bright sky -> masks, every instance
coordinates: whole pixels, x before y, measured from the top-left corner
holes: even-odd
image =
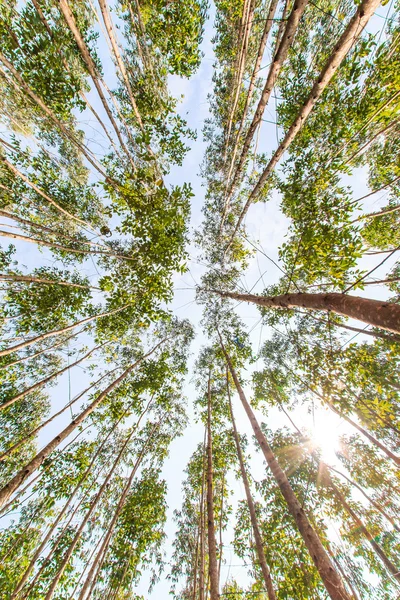
[[[205,269],[197,260],[199,250],[192,246],[188,249],[191,257],[188,272],[183,276],[177,276],[175,297],[171,307],[179,318],[188,318],[194,324],[197,334],[192,346],[192,354],[189,360],[189,374],[185,392],[188,399],[191,424],[183,436],[174,442],[164,469],[164,476],[168,483],[168,500],[169,510],[167,527],[168,541],[166,545],[167,557],[171,555],[174,530],[173,511],[181,505],[181,483],[184,477],[184,469],[192,453],[203,437],[203,428],[196,422],[191,405],[197,393],[191,381],[193,365],[201,347],[208,344],[200,328],[201,308],[194,303],[194,285],[200,283],[200,278]],[[204,55],[199,72],[188,81],[175,76],[170,77],[170,88],[174,96],[185,95],[180,107],[180,113],[188,120],[189,126],[197,130],[199,139],[191,144],[191,149],[184,161],[183,167],[174,167],[166,181],[171,184],[181,184],[185,181],[191,183],[195,195],[192,201],[191,231],[200,226],[202,219],[201,209],[203,204],[205,191],[199,173],[205,150],[202,134],[204,120],[209,116],[207,95],[211,93],[214,57],[211,40],[213,33],[214,14],[211,10],[202,47]],[[263,253],[278,263],[278,251],[287,231],[288,221],[279,210],[279,196],[275,193],[272,199],[266,204],[259,203],[251,206],[246,219],[247,236],[261,249],[252,260],[241,283],[244,289],[260,294],[264,287],[278,281],[280,272]],[[85,388],[93,376],[86,372],[84,364],[61,377],[57,386],[51,389],[51,397],[58,408]],[[224,536],[225,551],[221,577],[221,587],[229,576],[244,584],[248,581],[246,570],[231,549],[233,528],[231,522]],[[252,348],[255,355],[270,333],[267,328],[262,326],[259,313],[255,306],[240,304],[236,309],[251,333]],[[17,243],[19,261],[30,269],[36,266],[54,262],[46,251],[40,254],[31,244]],[[166,579],[168,567],[151,594],[147,593],[148,577],[144,576],[135,592],[149,598],[166,598],[171,584]],[[277,147],[277,137],[283,132],[277,132],[275,125],[263,123],[259,138],[259,152],[270,152]],[[352,187],[355,199],[368,191],[365,171],[360,169],[343,181]],[[108,86],[113,87],[115,76],[108,49],[101,36],[100,53]],[[40,447],[49,440],[70,420],[68,412],[53,423],[40,437]],[[234,407],[239,430],[251,437],[251,429],[236,397]],[[262,478],[264,469],[260,455],[253,450],[251,467],[254,478]],[[390,5],[379,10],[380,16],[372,19],[367,31],[378,31],[382,25],[384,16],[392,9]],[[301,410],[293,414],[298,426],[312,427],[312,417]],[[87,131],[94,145],[101,140],[92,120],[88,115],[86,123]],[[290,425],[284,416],[273,410],[270,415],[269,426]],[[245,497],[242,483],[231,478],[230,482],[234,491],[233,502]],[[369,212],[382,205],[383,194],[369,198],[364,211]],[[348,431],[331,413],[329,425],[339,434]],[[382,257],[364,257],[360,265],[370,270]],[[371,285],[365,293],[377,298],[384,298],[384,290]],[[316,411],[316,425],[328,429],[325,413]],[[383,278],[393,264],[394,260],[387,262],[383,269],[375,272],[374,276]],[[94,266],[87,262],[83,266],[84,273],[92,277],[96,277]],[[103,109],[92,91],[89,96],[91,102],[102,115]],[[274,100],[267,109],[266,118],[275,121]],[[268,64],[270,56],[266,53],[263,64]],[[251,390],[247,386],[246,391],[251,397]],[[263,366],[258,362],[255,368]],[[350,331],[348,339],[353,337]]]

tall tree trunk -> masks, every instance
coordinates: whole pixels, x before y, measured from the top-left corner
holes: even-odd
[[[4,460],[6,457],[10,456],[14,452],[20,447],[26,443],[40,431],[69,408],[80,399],[89,391],[96,386],[106,377],[113,373],[121,367],[116,367],[99,378],[97,381],[90,385],[85,389],[77,396],[67,404],[58,411],[52,415],[33,430],[26,434],[24,438],[21,439],[10,447],[4,452],[0,456],[0,461]]]
[[[4,356],[13,353],[45,339],[71,330],[80,325],[86,324],[99,318],[102,318],[119,312],[127,308],[129,306],[125,304],[125,306],[106,312],[86,318],[73,324],[60,329],[51,331],[40,335],[34,338],[29,339],[21,343],[6,349],[0,351],[0,356]]]
[[[251,424],[255,435],[260,447],[284,498],[308,549],[311,557],[332,600],[351,600],[339,576],[323,546],[318,535],[314,530],[302,506],[294,493],[287,476],[281,468],[259,425],[255,416],[245,396],[234,368],[220,337],[220,343],[241,401]]]
[[[12,398],[8,399],[5,403],[0,404],[0,411],[4,409],[13,404],[38,388],[45,385],[50,381],[87,359],[87,358],[97,350],[107,344],[103,344],[95,347],[73,363],[66,366],[45,378],[37,382],[28,388],[27,388]]]
[[[205,489],[206,467],[205,460],[206,462],[206,433],[207,429],[205,429],[203,445],[203,458],[202,481],[202,487],[200,503],[200,563],[199,586],[199,600],[205,600],[205,530]]]
[[[98,447],[87,468],[78,482],[61,510],[47,533],[37,548],[28,566],[19,582],[13,592],[10,600],[12,600],[17,596],[24,586],[27,581],[32,570],[37,560],[46,546],[56,528],[64,516],[74,497],[80,489],[82,484],[91,472],[95,463],[106,443],[119,424],[126,414],[127,410],[115,424],[113,424],[109,431]]]
[[[306,293],[284,294],[273,297],[261,296],[216,290],[210,290],[222,296],[251,303],[264,307],[275,308],[290,308],[301,307],[310,310],[331,311],[338,314],[359,320],[373,326],[381,328],[395,333],[400,334],[400,305],[361,297],[337,293],[322,293],[312,294]]]
[[[120,131],[103,92],[94,62],[79,30],[73,14],[68,4],[67,0],[59,0],[59,5],[65,20],[74,37],[82,58],[86,65],[101,101],[104,108],[118,138],[119,142],[125,153],[129,158],[129,159],[134,170],[136,168],[135,164],[125,144]]]
[[[33,238],[29,236],[24,236],[20,234],[15,234],[6,231],[0,230],[0,237],[6,237],[22,241],[27,243],[31,243],[57,249],[75,254],[98,255],[103,255],[111,257],[118,258],[125,260],[133,260],[132,258],[110,252],[103,251],[94,249],[93,250],[77,249],[69,247],[64,246],[56,242],[51,242],[41,239],[37,238]]]
[[[347,54],[354,45],[364,29],[373,14],[380,4],[380,0],[363,0],[358,7],[356,12],[351,19],[316,81],[307,99],[299,111],[295,119],[259,179],[256,185],[251,192],[247,201],[239,217],[233,234],[226,250],[228,250],[251,204],[258,196],[266,181],[273,171],[284,153],[302,128],[318,100],[328,85]],[[283,44],[284,38],[281,43]]]
[[[256,512],[245,467],[238,433],[234,416],[230,392],[229,385],[229,374],[227,369],[227,390],[231,417],[235,442],[240,468],[242,479],[244,485],[246,496],[256,547],[257,554],[269,600],[275,600],[277,599],[273,585],[269,568],[268,567],[264,551],[262,537],[258,524]]]
[[[85,597],[90,585],[95,582],[100,572],[108,551],[112,536],[116,526],[118,519],[125,504],[126,498],[132,485],[133,479],[149,445],[161,424],[161,420],[159,423],[155,424],[149,437],[143,447],[136,461],[121,495],[102,544],[91,567],[78,597],[78,600],[83,600]],[[45,600],[50,600],[51,596],[45,598]],[[97,570],[96,578],[93,576]]]
[[[129,443],[133,436],[135,429],[133,429],[127,437],[116,457],[112,467],[103,482],[91,503],[72,541],[63,557],[61,564],[48,589],[44,600],[51,600],[59,581],[62,576],[75,548],[79,542],[83,532],[90,518],[100,501],[104,492],[108,486],[115,471]]]
[[[193,572],[192,589],[191,596],[192,600],[196,600],[197,592],[197,578],[199,563],[199,551],[200,541],[201,515],[199,518],[196,536],[196,541],[195,552]]]
[[[83,332],[84,328],[83,329],[65,338],[63,338],[51,346],[41,350],[29,355],[24,356],[10,363],[0,366],[0,371],[7,369],[27,360],[35,358],[40,355],[51,351],[60,346],[66,343],[66,342],[79,335]]]
[[[102,244],[91,241],[86,239],[84,240],[77,239],[76,237],[69,235],[64,232],[60,232],[55,230],[50,227],[37,223],[21,217],[11,212],[3,210],[0,210],[0,215],[6,218],[22,224],[32,228],[47,232],[54,235],[76,242],[81,243],[95,247],[102,248],[108,248]],[[82,287],[86,288],[90,286],[81,286],[67,282],[64,283],[67,285],[73,285],[76,287]],[[11,189],[1,186],[1,188],[13,193]],[[20,195],[29,202],[30,200],[26,196]]]
[[[219,530],[219,549],[218,572],[218,580],[220,583],[221,577],[221,568],[223,556],[223,527],[224,505],[224,500],[225,484],[226,474],[224,471],[223,476],[221,490],[221,505],[220,509]]]
[[[349,417],[343,413],[338,411],[335,406],[328,401],[322,397],[323,401],[328,405],[330,409],[342,418],[356,429],[374,445],[386,454],[386,456],[392,460],[400,468],[400,458],[396,455],[383,444],[362,427],[356,423]]]
[[[228,182],[231,177],[236,157],[241,135],[245,124],[248,111],[252,98],[261,64],[263,58],[269,35],[273,22],[279,0],[272,0],[269,8],[267,17],[262,35],[256,60],[246,97],[245,105],[242,117],[238,131],[236,135],[235,144],[232,153],[229,171],[227,177]],[[221,222],[223,224],[223,218]]]
[[[343,473],[332,467],[328,465],[325,465],[328,469],[336,473],[342,477],[358,490],[371,504],[374,508],[384,516],[391,524],[396,531],[400,532],[400,527],[396,523],[393,518],[372,498],[364,491],[362,487],[353,480],[348,477]]]
[[[0,52],[0,60],[12,74],[18,84],[12,81],[17,90],[21,91],[21,88],[32,101],[40,107],[43,112],[47,115],[65,137],[70,140],[73,145],[75,145],[93,167],[103,176],[108,183],[112,184],[116,183],[106,174],[101,165],[88,148],[82,144],[76,136],[67,128],[63,122],[59,120],[52,110],[48,108],[41,98],[37,96],[6,57]]]
[[[357,527],[368,541],[374,551],[391,574],[400,583],[400,569],[396,567],[388,557],[379,544],[375,540],[371,533],[367,529],[359,517],[351,507],[342,493],[333,481],[325,464],[321,461],[319,461],[322,472],[322,475],[329,487],[342,505],[346,512],[351,516]]]
[[[277,79],[287,55],[300,21],[309,0],[295,0],[294,5],[278,48],[271,64],[261,97],[243,143],[241,153],[227,196],[227,202],[229,202],[235,188],[238,184],[248,153],[249,149],[255,133],[261,122],[264,112]]]
[[[209,372],[207,397],[208,401],[207,424],[207,506],[208,528],[208,548],[209,566],[210,588],[210,600],[219,600],[220,597],[219,592],[218,569],[216,541],[215,532],[213,486],[213,467],[212,444],[211,419],[211,371]]]
[[[84,226],[97,233],[93,226],[88,223],[80,218],[73,215],[63,208],[47,194],[43,191],[16,167],[4,156],[0,154],[0,161],[5,164],[8,169],[15,175],[21,179],[32,189],[53,206],[61,213]]]
[[[21,469],[0,491],[0,509],[8,499],[36,469],[38,469],[45,459],[52,452],[92,413],[105,397],[125,379],[129,373],[148,357],[153,354],[156,350],[165,340],[162,340],[151,350],[129,367],[113,382],[83,411],[33,458],[30,462]]]
[[[0,280],[12,282],[35,283],[41,284],[52,285],[58,285],[77,288],[84,289],[89,289],[100,290],[100,288],[95,287],[91,286],[72,283],[73,282],[55,280],[32,276],[25,276],[10,274],[0,274]]]

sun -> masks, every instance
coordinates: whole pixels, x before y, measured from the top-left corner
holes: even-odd
[[[330,410],[320,409],[315,414],[315,424],[312,430],[312,439],[316,447],[320,450],[322,460],[330,464],[336,462],[336,453],[340,447],[340,435],[338,428],[340,424],[336,416]]]

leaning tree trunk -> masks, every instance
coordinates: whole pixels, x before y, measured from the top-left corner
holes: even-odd
[[[125,504],[125,502],[138,468],[142,461],[146,450],[152,440],[155,433],[160,426],[161,422],[155,424],[137,459],[121,495],[107,531],[100,548],[86,578],[85,582],[82,587],[79,595],[78,600],[83,600],[92,582],[96,582],[97,577],[100,572],[108,551],[112,536],[116,526],[118,519]],[[93,576],[97,570],[96,578]]]
[[[210,600],[220,600],[219,590],[217,552],[215,533],[214,509],[213,488],[213,467],[212,444],[211,419],[211,373],[210,371],[208,382],[208,390],[207,394],[208,400],[207,427],[207,505],[208,527],[208,544],[209,566],[210,590]]]
[[[322,474],[326,481],[328,486],[332,489],[333,493],[342,505],[344,509],[352,518],[359,530],[368,541],[371,546],[386,568],[397,581],[400,582],[400,569],[395,566],[378,543],[376,541],[371,533],[367,529],[362,521],[351,507],[342,493],[333,481],[325,464],[320,460],[320,465],[322,470]]]
[[[272,297],[238,293],[218,290],[210,290],[222,296],[251,303],[268,308],[294,308],[299,307],[314,310],[332,312],[361,321],[375,327],[381,328],[395,333],[400,334],[400,304],[386,302],[338,293],[304,293],[284,294]]]
[[[228,250],[245,216],[250,205],[256,199],[268,178],[272,173],[284,153],[299,133],[313,109],[316,103],[332,79],[342,62],[345,58],[360,36],[371,17],[380,4],[380,0],[363,0],[359,5],[356,12],[351,19],[320,74],[315,82],[307,99],[299,111],[295,119],[251,192],[247,201],[239,217],[232,236],[226,251]]]
[[[255,540],[257,554],[262,572],[269,600],[276,600],[276,596],[264,551],[262,538],[258,524],[256,512],[244,463],[239,437],[234,416],[229,387],[228,372],[227,370],[227,390],[231,417],[236,448],[239,461],[241,474],[245,490],[247,502],[249,510],[251,522]]]
[[[113,382],[83,411],[62,431],[50,442],[26,465],[0,490],[0,508],[5,504],[10,497],[31,474],[38,469],[45,459],[90,415],[106,396],[124,380],[133,369],[149,356],[155,352],[156,350],[165,340],[162,340],[150,351],[144,355],[128,368]]]
[[[246,398],[234,368],[220,337],[220,343],[241,401],[251,424],[255,435],[269,467],[276,481],[301,534],[312,559],[330,597],[334,600],[351,600],[349,596],[320,539],[318,535],[314,530],[302,506],[296,496],[285,473],[281,468],[259,425],[255,416]]]
[[[44,600],[51,600],[54,594],[56,588],[74,551],[82,536],[82,534],[91,516],[98,505],[102,497],[104,492],[108,486],[115,471],[129,443],[133,436],[135,429],[133,429],[124,442],[111,468],[90,505],[72,541],[63,557],[61,564],[48,589]]]
[[[378,503],[365,492],[362,487],[353,480],[348,477],[343,473],[332,467],[327,464],[328,469],[336,473],[345,479],[363,495],[374,508],[384,516],[390,523],[397,532],[400,532],[400,527],[396,523],[394,519],[385,511],[379,503]]]
[[[14,590],[10,600],[12,600],[17,596],[24,586],[37,560],[46,546],[56,528],[62,519],[77,492],[80,490],[82,484],[90,473],[98,457],[107,441],[125,415],[125,412],[117,422],[113,424],[109,431],[98,447],[87,468],[70,495],[67,501],[58,515],[47,533],[37,548],[29,564],[17,586]]]
[[[295,0],[294,5],[278,48],[271,65],[268,74],[261,97],[253,118],[246,135],[237,167],[232,181],[229,187],[227,202],[229,201],[240,178],[253,137],[262,119],[264,112],[277,79],[287,55],[300,21],[309,0]]]
[[[89,391],[100,383],[104,378],[113,373],[121,367],[117,367],[103,375],[95,382],[89,386],[84,390],[70,402],[64,406],[45,421],[43,422],[33,430],[26,434],[25,433],[25,437],[19,440],[0,455],[0,461],[2,461],[7,457],[12,455],[12,453],[29,441],[31,438],[36,436],[40,431],[64,412],[79,400]]]
[[[125,306],[106,312],[86,318],[73,324],[60,329],[51,331],[25,341],[21,343],[6,349],[0,351],[0,356],[4,356],[8,355],[25,348],[37,342],[39,342],[45,339],[71,330],[83,324],[86,324],[99,318],[102,318],[119,312],[127,308],[130,305],[125,305]]]
[[[78,365],[86,359],[98,349],[105,345],[106,344],[100,345],[93,348],[88,352],[76,361],[64,367],[58,371],[39,381],[24,390],[12,398],[1,404],[0,405],[0,411],[4,409],[13,404],[38,388],[44,385],[62,374],[67,371],[71,368]]]

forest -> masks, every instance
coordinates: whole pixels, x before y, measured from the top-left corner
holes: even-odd
[[[0,0],[0,584],[0,600],[399,600],[400,587],[400,1],[393,0]]]

